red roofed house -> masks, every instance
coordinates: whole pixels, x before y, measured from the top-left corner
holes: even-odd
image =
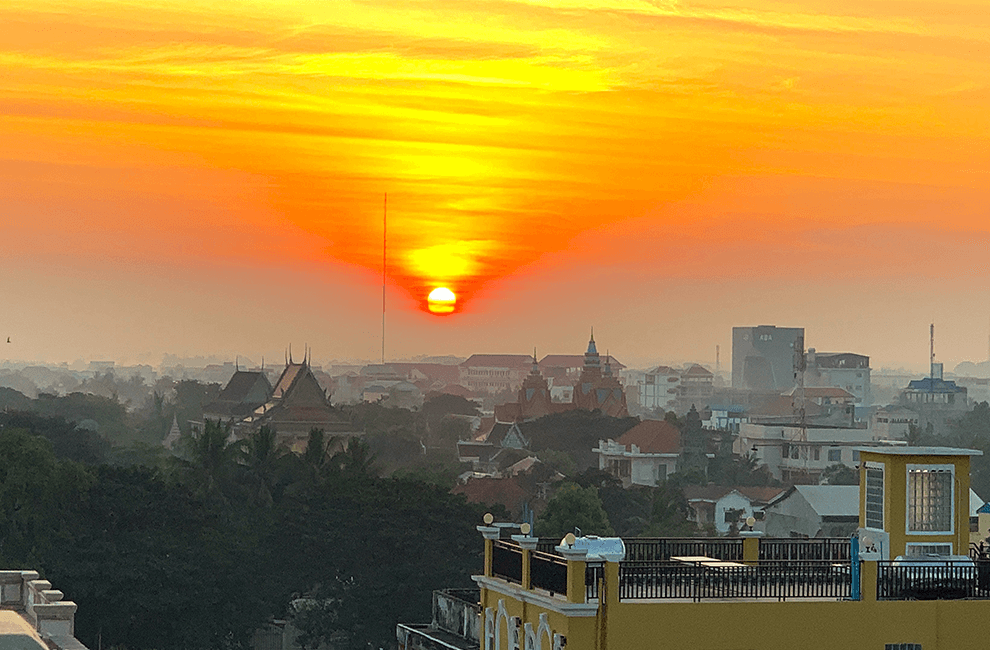
[[[655,486],[676,471],[678,458],[681,451],[681,435],[679,429],[668,421],[645,420],[615,440],[602,440],[594,451],[599,454],[599,468],[609,472],[622,480],[624,488],[633,485]]]
[[[514,476],[510,478],[494,478],[490,477],[470,478],[466,483],[457,485],[450,491],[454,494],[463,494],[469,502],[489,505],[498,504],[505,506],[515,520],[521,518],[525,505],[530,499],[530,495],[521,485],[518,477]]]

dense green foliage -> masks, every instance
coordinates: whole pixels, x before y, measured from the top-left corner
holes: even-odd
[[[574,483],[568,483],[559,488],[536,523],[536,534],[542,537],[560,538],[578,527],[584,535],[613,535],[614,531],[603,508],[601,500],[595,487],[582,487]]]
[[[699,534],[697,526],[688,519],[689,508],[677,475],[655,487],[636,486],[623,489],[621,481],[608,473],[597,469],[590,469],[576,476],[575,481],[586,489],[596,489],[602,506],[616,535],[622,537],[657,537],[664,536],[679,537]]]
[[[480,571],[482,545],[474,528],[485,511],[438,486],[413,479],[379,478],[366,445],[357,442],[340,451],[320,432],[314,432],[303,454],[288,453],[276,445],[272,431],[262,430],[242,442],[229,442],[226,428],[212,423],[190,447],[186,459],[164,468],[85,465],[57,457],[49,438],[7,425],[0,433],[0,566],[36,568],[77,603],[76,636],[89,647],[156,648],[240,648],[272,617],[285,618],[299,612],[296,622],[310,648],[332,637],[339,648],[390,647],[396,621],[429,621],[431,589],[471,585],[469,576]]]
[[[598,457],[592,450],[597,447],[600,440],[617,439],[624,433],[640,422],[636,417],[617,418],[604,415],[597,411],[571,410],[561,413],[548,415],[526,423],[524,434],[530,438],[530,450],[537,452],[548,450],[567,452],[571,454],[577,470],[581,471],[598,466]]]

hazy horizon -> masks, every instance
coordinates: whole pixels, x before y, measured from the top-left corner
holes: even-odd
[[[0,8],[7,35],[0,47],[5,79],[0,95],[0,217],[5,249],[0,264],[2,357],[54,362],[79,358],[132,360],[164,353],[281,358],[286,344],[311,345],[317,358],[380,358],[384,196],[388,193],[387,358],[430,352],[582,352],[592,325],[600,346],[631,366],[692,361],[714,364],[716,344],[728,369],[733,325],[804,326],[807,347],[870,355],[872,368],[901,367],[928,372],[928,323],[936,322],[936,356],[947,368],[988,357],[987,252],[990,248],[989,62],[981,50],[990,21],[981,4],[963,2],[950,11],[934,0],[876,5],[849,2],[741,0],[731,7],[637,0],[471,3],[261,1],[209,7],[187,0],[152,7],[129,0],[12,0]],[[443,285],[458,295],[455,314],[440,317],[427,312],[426,293]]]

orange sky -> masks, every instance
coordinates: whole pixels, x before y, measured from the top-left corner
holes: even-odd
[[[805,325],[810,346],[871,354],[875,365],[925,366],[928,322],[938,323],[940,356],[949,363],[987,357],[986,259],[990,234],[990,17],[983,3],[906,0],[869,2],[743,0],[724,4],[652,0],[274,2],[142,2],[7,0],[0,11],[0,191],[2,331],[15,342],[4,358],[51,360],[100,357],[133,360],[143,353],[278,355],[289,341],[312,344],[316,358],[375,358],[380,350],[381,197],[389,192],[389,354],[581,351],[590,325],[623,362],[713,361],[716,343],[727,353],[732,325]],[[443,319],[423,312],[427,292],[442,284],[460,295],[459,312]]]

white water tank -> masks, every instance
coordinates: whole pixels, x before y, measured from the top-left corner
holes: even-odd
[[[605,561],[618,562],[624,560],[626,551],[623,540],[617,537],[601,537],[589,535],[575,538],[573,548],[578,549],[587,549],[586,561]]]

